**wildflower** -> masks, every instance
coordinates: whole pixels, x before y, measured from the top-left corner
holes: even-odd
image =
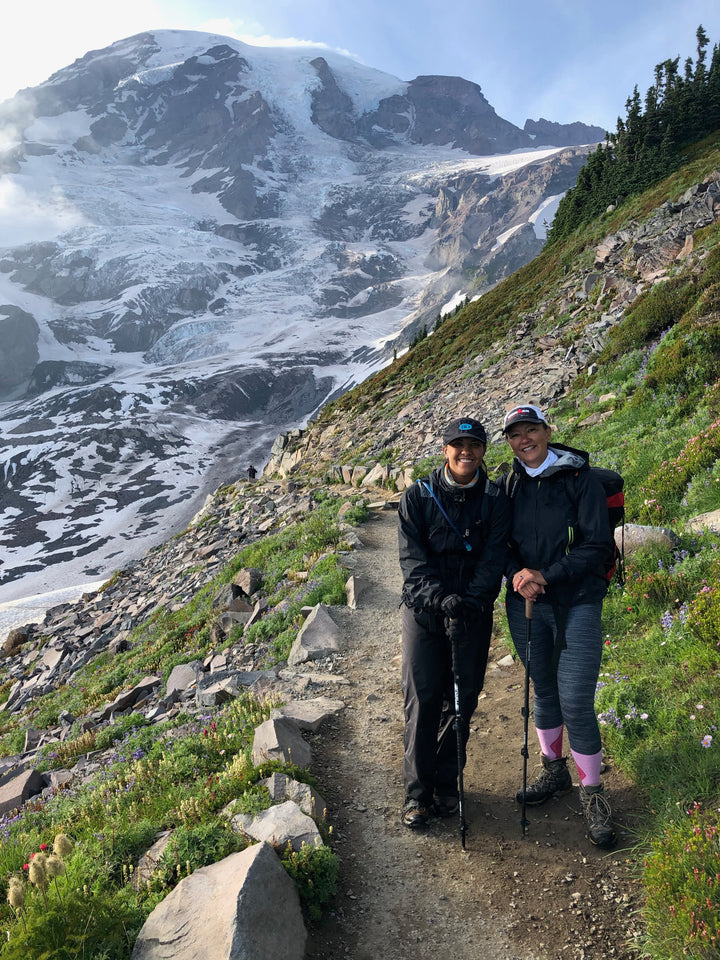
[[[55,853],[60,857],[68,857],[72,852],[73,848],[73,844],[69,837],[65,834],[58,834],[55,838],[53,848]]]
[[[30,864],[28,874],[30,882],[40,889],[44,899],[46,900],[46,890],[49,883],[44,860],[37,854]]]
[[[713,739],[712,735],[708,734],[703,737],[701,742],[702,746],[707,749],[711,746]]]
[[[11,877],[9,883],[7,897],[8,901],[15,910],[20,910],[24,908],[25,898],[25,887],[21,880],[17,877]]]
[[[24,929],[27,933],[27,928],[24,915],[25,909],[25,887],[22,881],[18,877],[14,876],[9,879],[7,898],[14,910],[20,913]]]
[[[647,720],[649,717],[650,716],[646,713],[642,713],[641,715],[641,719],[643,720]]]
[[[54,879],[58,876],[65,874],[65,865],[61,858],[57,854],[53,853],[48,858],[45,867],[47,875],[50,879]]]

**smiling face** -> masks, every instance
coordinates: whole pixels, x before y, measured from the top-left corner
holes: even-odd
[[[547,457],[551,428],[544,424],[522,421],[512,425],[507,431],[506,438],[514,454],[524,465],[533,469],[539,467]]]
[[[456,439],[443,447],[443,453],[446,458],[449,470],[455,482],[463,485],[472,481],[484,458],[486,446],[483,442],[473,438]]]

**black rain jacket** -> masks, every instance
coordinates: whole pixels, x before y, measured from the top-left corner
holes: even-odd
[[[418,481],[404,492],[399,505],[399,557],[404,583],[402,593],[403,602],[416,613],[438,612],[443,598],[451,594],[458,594],[471,606],[488,609],[498,595],[507,554],[507,543],[510,527],[510,506],[504,491],[482,476],[471,489],[450,486],[444,478],[444,468],[440,467],[424,480],[432,489],[459,533],[452,528],[427,489]],[[472,547],[469,551],[464,540]]]
[[[605,573],[612,561],[614,543],[609,524],[606,497],[602,484],[590,471],[588,453],[559,444],[549,444],[559,459],[537,477],[530,477],[520,462],[515,458],[509,486],[512,509],[512,523],[509,560],[505,572],[508,579],[507,591],[512,593],[512,578],[517,571],[525,567],[540,571],[547,582],[545,593],[538,598],[538,602],[549,602],[562,607],[601,601],[606,595],[608,584]]]

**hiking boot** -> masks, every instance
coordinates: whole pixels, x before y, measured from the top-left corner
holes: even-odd
[[[459,802],[458,797],[453,795],[449,796],[444,796],[436,795],[434,799],[433,808],[436,815],[441,818],[445,818],[453,816],[458,812]]]
[[[429,808],[414,798],[407,798],[401,814],[401,821],[403,825],[413,829],[420,828],[426,826],[430,817],[430,812]]]
[[[568,761],[564,757],[552,760],[542,754],[542,761],[543,769],[536,781],[528,786],[525,793],[525,804],[530,805],[538,805],[543,803],[552,796],[565,794],[572,789],[572,779],[566,765]],[[523,792],[522,788],[516,793],[516,800],[520,805],[523,801]]]
[[[604,794],[604,789],[602,785],[594,786],[580,787],[580,798],[582,806],[583,815],[587,823],[589,839],[594,844],[606,848],[612,847],[616,840],[616,832],[613,824],[611,809],[608,801]]]

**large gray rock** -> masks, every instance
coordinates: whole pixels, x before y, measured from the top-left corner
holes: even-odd
[[[322,842],[317,825],[311,817],[302,811],[294,801],[288,800],[268,808],[257,815],[240,814],[230,819],[235,831],[241,831],[256,840],[266,841],[283,849],[289,844],[298,853],[304,845],[321,846]]]
[[[166,690],[166,695],[171,696],[176,692],[182,693],[191,687],[197,684],[199,676],[202,672],[202,663],[198,660],[187,663],[176,665],[172,670],[168,678]]]
[[[330,717],[335,715],[346,706],[343,701],[324,697],[318,697],[310,700],[293,700],[279,707],[271,709],[270,718],[285,717],[291,720],[301,729],[306,729],[314,733],[318,732],[323,722]]]
[[[284,717],[266,720],[256,728],[254,738],[252,750],[252,761],[256,766],[267,760],[281,760],[287,763],[293,763],[303,768],[309,767],[311,760],[311,753],[309,745],[304,741],[295,723]]]
[[[322,659],[338,651],[340,646],[340,631],[323,604],[318,604],[306,619],[293,644],[288,660],[290,666],[313,660]]]
[[[144,678],[130,690],[124,691],[117,696],[115,700],[103,707],[100,713],[100,720],[109,719],[113,713],[122,712],[133,706],[161,684],[161,678],[158,676],[149,676]]]
[[[285,774],[275,772],[263,782],[267,788],[273,801],[276,803],[287,800],[291,800],[296,803],[302,812],[316,821],[325,818],[327,807],[323,797],[309,784],[297,781]]]
[[[40,793],[45,787],[45,781],[41,774],[29,768],[0,786],[0,816],[18,808],[30,798]]]
[[[699,532],[710,530],[715,532],[720,531],[720,509],[702,514],[696,516],[689,521],[689,525],[694,531]]]
[[[303,960],[307,937],[296,887],[269,844],[259,843],[210,866],[201,868],[180,882],[150,915],[141,930],[131,955],[132,960]]]
[[[637,524],[625,524],[624,529],[619,527],[615,531],[615,540],[618,547],[623,548],[626,555],[630,555],[651,544],[663,544],[669,549],[674,548],[680,542],[678,537],[671,529]]]

